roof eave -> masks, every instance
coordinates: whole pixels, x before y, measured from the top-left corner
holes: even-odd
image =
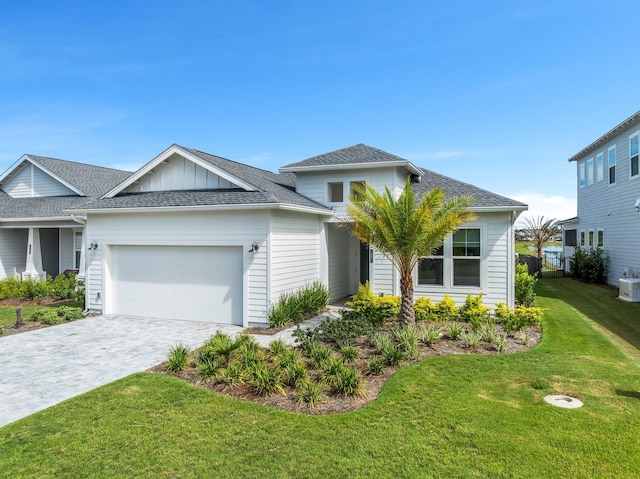
[[[510,206],[487,206],[471,207],[471,210],[477,213],[486,213],[507,212],[511,212],[515,211],[522,212],[529,210],[527,205]]]
[[[408,161],[399,161],[372,162],[360,163],[350,163],[336,164],[301,166],[290,166],[279,168],[279,173],[293,172],[291,173],[306,172],[329,171],[352,169],[366,169],[392,167],[405,167],[412,173],[418,175],[422,175],[423,171]]]
[[[606,133],[595,141],[568,159],[569,162],[575,161],[592,152],[618,134],[628,128],[640,123],[640,111],[638,111]]]
[[[254,204],[212,205],[174,206],[164,206],[152,207],[146,206],[142,207],[108,208],[87,208],[68,210],[64,211],[75,214],[112,214],[135,213],[159,213],[193,211],[227,211],[250,210],[282,209],[292,211],[331,216],[335,212],[325,209],[308,207],[284,203],[256,203]]]

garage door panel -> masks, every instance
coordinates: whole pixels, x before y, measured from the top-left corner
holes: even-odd
[[[183,247],[161,246],[112,246],[110,268],[112,284],[112,313],[162,318],[198,320],[220,323],[242,324],[242,249],[238,247]]]

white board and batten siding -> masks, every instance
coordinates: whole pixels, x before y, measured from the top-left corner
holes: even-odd
[[[177,154],[174,154],[164,163],[158,166],[154,169],[153,173],[149,173],[124,191],[128,192],[170,191],[187,190],[222,189],[234,187],[229,181]]]
[[[14,198],[29,198],[59,196],[76,196],[78,194],[29,162],[25,162],[13,176],[3,186],[3,190],[8,194]]]
[[[267,262],[268,252],[267,237],[268,211],[244,212],[183,212],[176,213],[104,214],[89,214],[86,242],[97,241],[98,249],[87,252],[88,276],[87,305],[90,310],[111,314],[121,305],[114,303],[113,294],[118,292],[117,276],[122,272],[109,270],[116,260],[116,268],[121,268],[118,258],[131,253],[137,247],[149,247],[150,251],[156,251],[158,258],[166,258],[171,252],[164,247],[189,248],[213,248],[199,251],[205,256],[215,257],[228,251],[230,255],[240,257],[241,264],[242,290],[239,296],[234,295],[235,301],[240,297],[242,312],[242,325],[264,324],[267,306]],[[193,266],[195,278],[184,277],[184,271],[175,274],[176,282],[196,282],[207,274],[199,265]],[[236,277],[232,259],[225,267],[229,269],[228,273],[212,268],[211,275],[228,276],[231,282]],[[261,249],[258,254],[248,253],[253,242],[257,242]],[[183,249],[175,250],[180,258],[186,258],[191,255]],[[176,266],[168,261],[166,268],[175,270]],[[214,316],[216,312],[212,311],[212,322],[218,322]],[[222,322],[232,322],[228,317]]]
[[[270,238],[270,299],[272,303],[277,301],[283,293],[294,292],[316,281],[321,280],[320,237],[321,226],[320,219],[317,215],[302,214],[276,210],[271,213]]]

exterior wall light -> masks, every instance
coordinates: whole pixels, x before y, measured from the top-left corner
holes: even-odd
[[[259,253],[259,247],[258,243],[254,241],[249,252],[252,253],[256,254]]]
[[[636,211],[636,212],[640,212],[640,197],[636,202],[634,206]]]
[[[90,244],[89,248],[87,249],[92,250],[96,250],[98,248],[98,244],[97,241],[93,240]]]

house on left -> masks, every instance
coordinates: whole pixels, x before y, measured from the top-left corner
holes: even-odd
[[[60,273],[70,270],[80,271],[83,267],[85,250],[84,237],[85,219],[65,211],[84,202],[98,198],[132,174],[129,172],[63,160],[26,154],[0,177],[0,279],[11,277],[21,279],[54,277]]]

